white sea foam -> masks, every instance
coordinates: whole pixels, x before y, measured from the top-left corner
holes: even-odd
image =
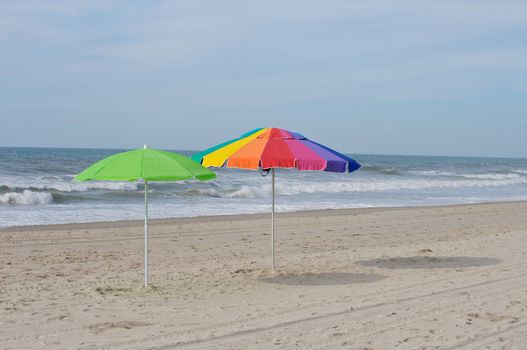
[[[44,190],[55,190],[63,192],[88,191],[92,189],[102,189],[118,191],[134,191],[138,189],[138,183],[134,182],[110,182],[112,181],[104,182],[95,181],[93,182],[87,182],[77,183],[73,182],[69,183],[65,182],[42,186]]]
[[[436,170],[425,170],[423,171],[408,171],[409,174],[420,176],[458,176],[458,174],[453,172],[440,171]]]
[[[327,193],[329,194],[351,192],[373,192],[394,191],[435,189],[499,187],[523,184],[527,184],[527,178],[519,176],[507,178],[497,179],[476,178],[472,180],[466,179],[462,180],[416,179],[378,180],[374,179],[336,182],[300,181],[285,180],[276,182],[275,191],[277,195],[291,196],[304,194]],[[223,198],[255,198],[270,197],[272,190],[271,184],[266,184],[262,185],[243,185],[234,190],[218,190],[213,188],[197,189],[189,190],[193,193],[205,196]]]
[[[471,173],[463,173],[443,171],[429,170],[431,171],[409,171],[410,174],[421,176],[425,176],[452,177],[457,177],[473,179],[483,179],[496,180],[517,179],[522,177],[515,173],[501,174],[503,173],[485,173],[481,174]],[[527,171],[523,173],[527,174]],[[522,172],[520,171],[514,171],[517,172]]]
[[[68,182],[64,181],[46,182],[37,180],[33,181],[29,181],[26,178],[24,182],[14,181],[0,184],[0,186],[5,186],[14,189],[24,189],[48,191],[71,192],[84,192],[96,189],[118,191],[134,191],[138,189],[139,183],[133,182],[108,181],[106,182],[101,181],[87,182]]]
[[[337,182],[331,182],[304,184],[285,184],[279,187],[279,193],[287,195],[306,193],[310,193],[325,192],[329,193],[348,192],[369,192],[388,191],[411,190],[418,190],[438,188],[452,188],[475,187],[493,187],[506,186],[520,184],[527,184],[527,179],[519,177],[519,178],[504,180],[458,180],[454,181],[442,180],[417,180],[413,179],[399,180],[390,180],[386,181],[380,180]]]
[[[52,203],[53,199],[52,195],[47,192],[34,192],[29,190],[25,190],[22,192],[11,192],[0,194],[0,203],[5,204],[10,204],[33,205],[42,205]]]
[[[460,177],[479,179],[499,180],[516,179],[521,178],[521,176],[513,173],[507,174],[492,173],[490,174],[461,174]]]

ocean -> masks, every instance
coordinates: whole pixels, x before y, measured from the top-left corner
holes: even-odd
[[[342,174],[278,169],[276,173],[276,210],[281,212],[315,209],[436,205],[506,201],[527,200],[527,159],[456,157],[368,155],[350,155],[364,166],[352,174]],[[73,176],[99,159],[124,150],[106,149],[14,148],[0,148],[0,227],[30,225],[142,219],[144,214],[143,184],[134,182],[74,182]],[[216,169],[218,179],[205,182],[193,181],[157,183],[150,183],[150,218],[156,218],[270,212],[271,177],[262,177],[258,171]],[[180,154],[190,155],[194,152],[174,150]]]

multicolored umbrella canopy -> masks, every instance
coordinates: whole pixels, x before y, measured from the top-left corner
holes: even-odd
[[[272,170],[272,206],[271,225],[272,247],[272,269],[275,270],[275,232],[274,228],[275,196],[275,168],[295,168],[299,170],[307,170],[335,172],[352,172],[362,167],[359,163],[351,158],[313,141],[309,140],[301,134],[277,128],[257,128],[237,138],[223,143],[193,155],[192,159],[206,167],[226,167],[231,168]]]
[[[116,154],[103,159],[95,163],[74,177],[76,181],[100,180],[121,181],[127,181],[144,180],[144,201],[145,205],[144,234],[144,285],[148,287],[148,181],[179,181],[194,178],[201,181],[209,180],[217,177],[213,172],[197,163],[182,155],[176,153],[151,149],[145,145],[143,149],[133,150]]]
[[[210,148],[192,156],[192,159],[206,167],[222,167],[250,169],[295,168],[299,170],[313,170],[333,172],[352,172],[360,168],[360,164],[354,160],[325,146],[310,140],[298,133],[276,128],[258,128],[232,140]]]

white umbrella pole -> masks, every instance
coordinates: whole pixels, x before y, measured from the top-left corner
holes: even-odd
[[[275,271],[275,227],[274,223],[275,203],[275,170],[273,167],[272,172],[272,270]]]
[[[148,285],[148,182],[149,181],[145,180],[144,185],[144,189],[145,193],[144,197],[145,203],[145,216],[144,225],[145,223],[144,230],[144,286],[147,287]]]

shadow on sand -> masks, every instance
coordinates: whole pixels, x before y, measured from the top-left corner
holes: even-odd
[[[261,281],[268,283],[291,285],[310,285],[314,286],[319,285],[319,286],[328,285],[342,285],[362,283],[370,283],[386,278],[376,274],[364,273],[305,273],[303,274],[287,274],[274,276],[261,279]]]
[[[501,260],[487,257],[467,257],[463,256],[453,257],[437,257],[416,256],[412,257],[398,257],[381,259],[363,260],[355,263],[362,266],[392,269],[423,269],[446,268],[460,268],[485,266],[498,264],[502,262]]]

